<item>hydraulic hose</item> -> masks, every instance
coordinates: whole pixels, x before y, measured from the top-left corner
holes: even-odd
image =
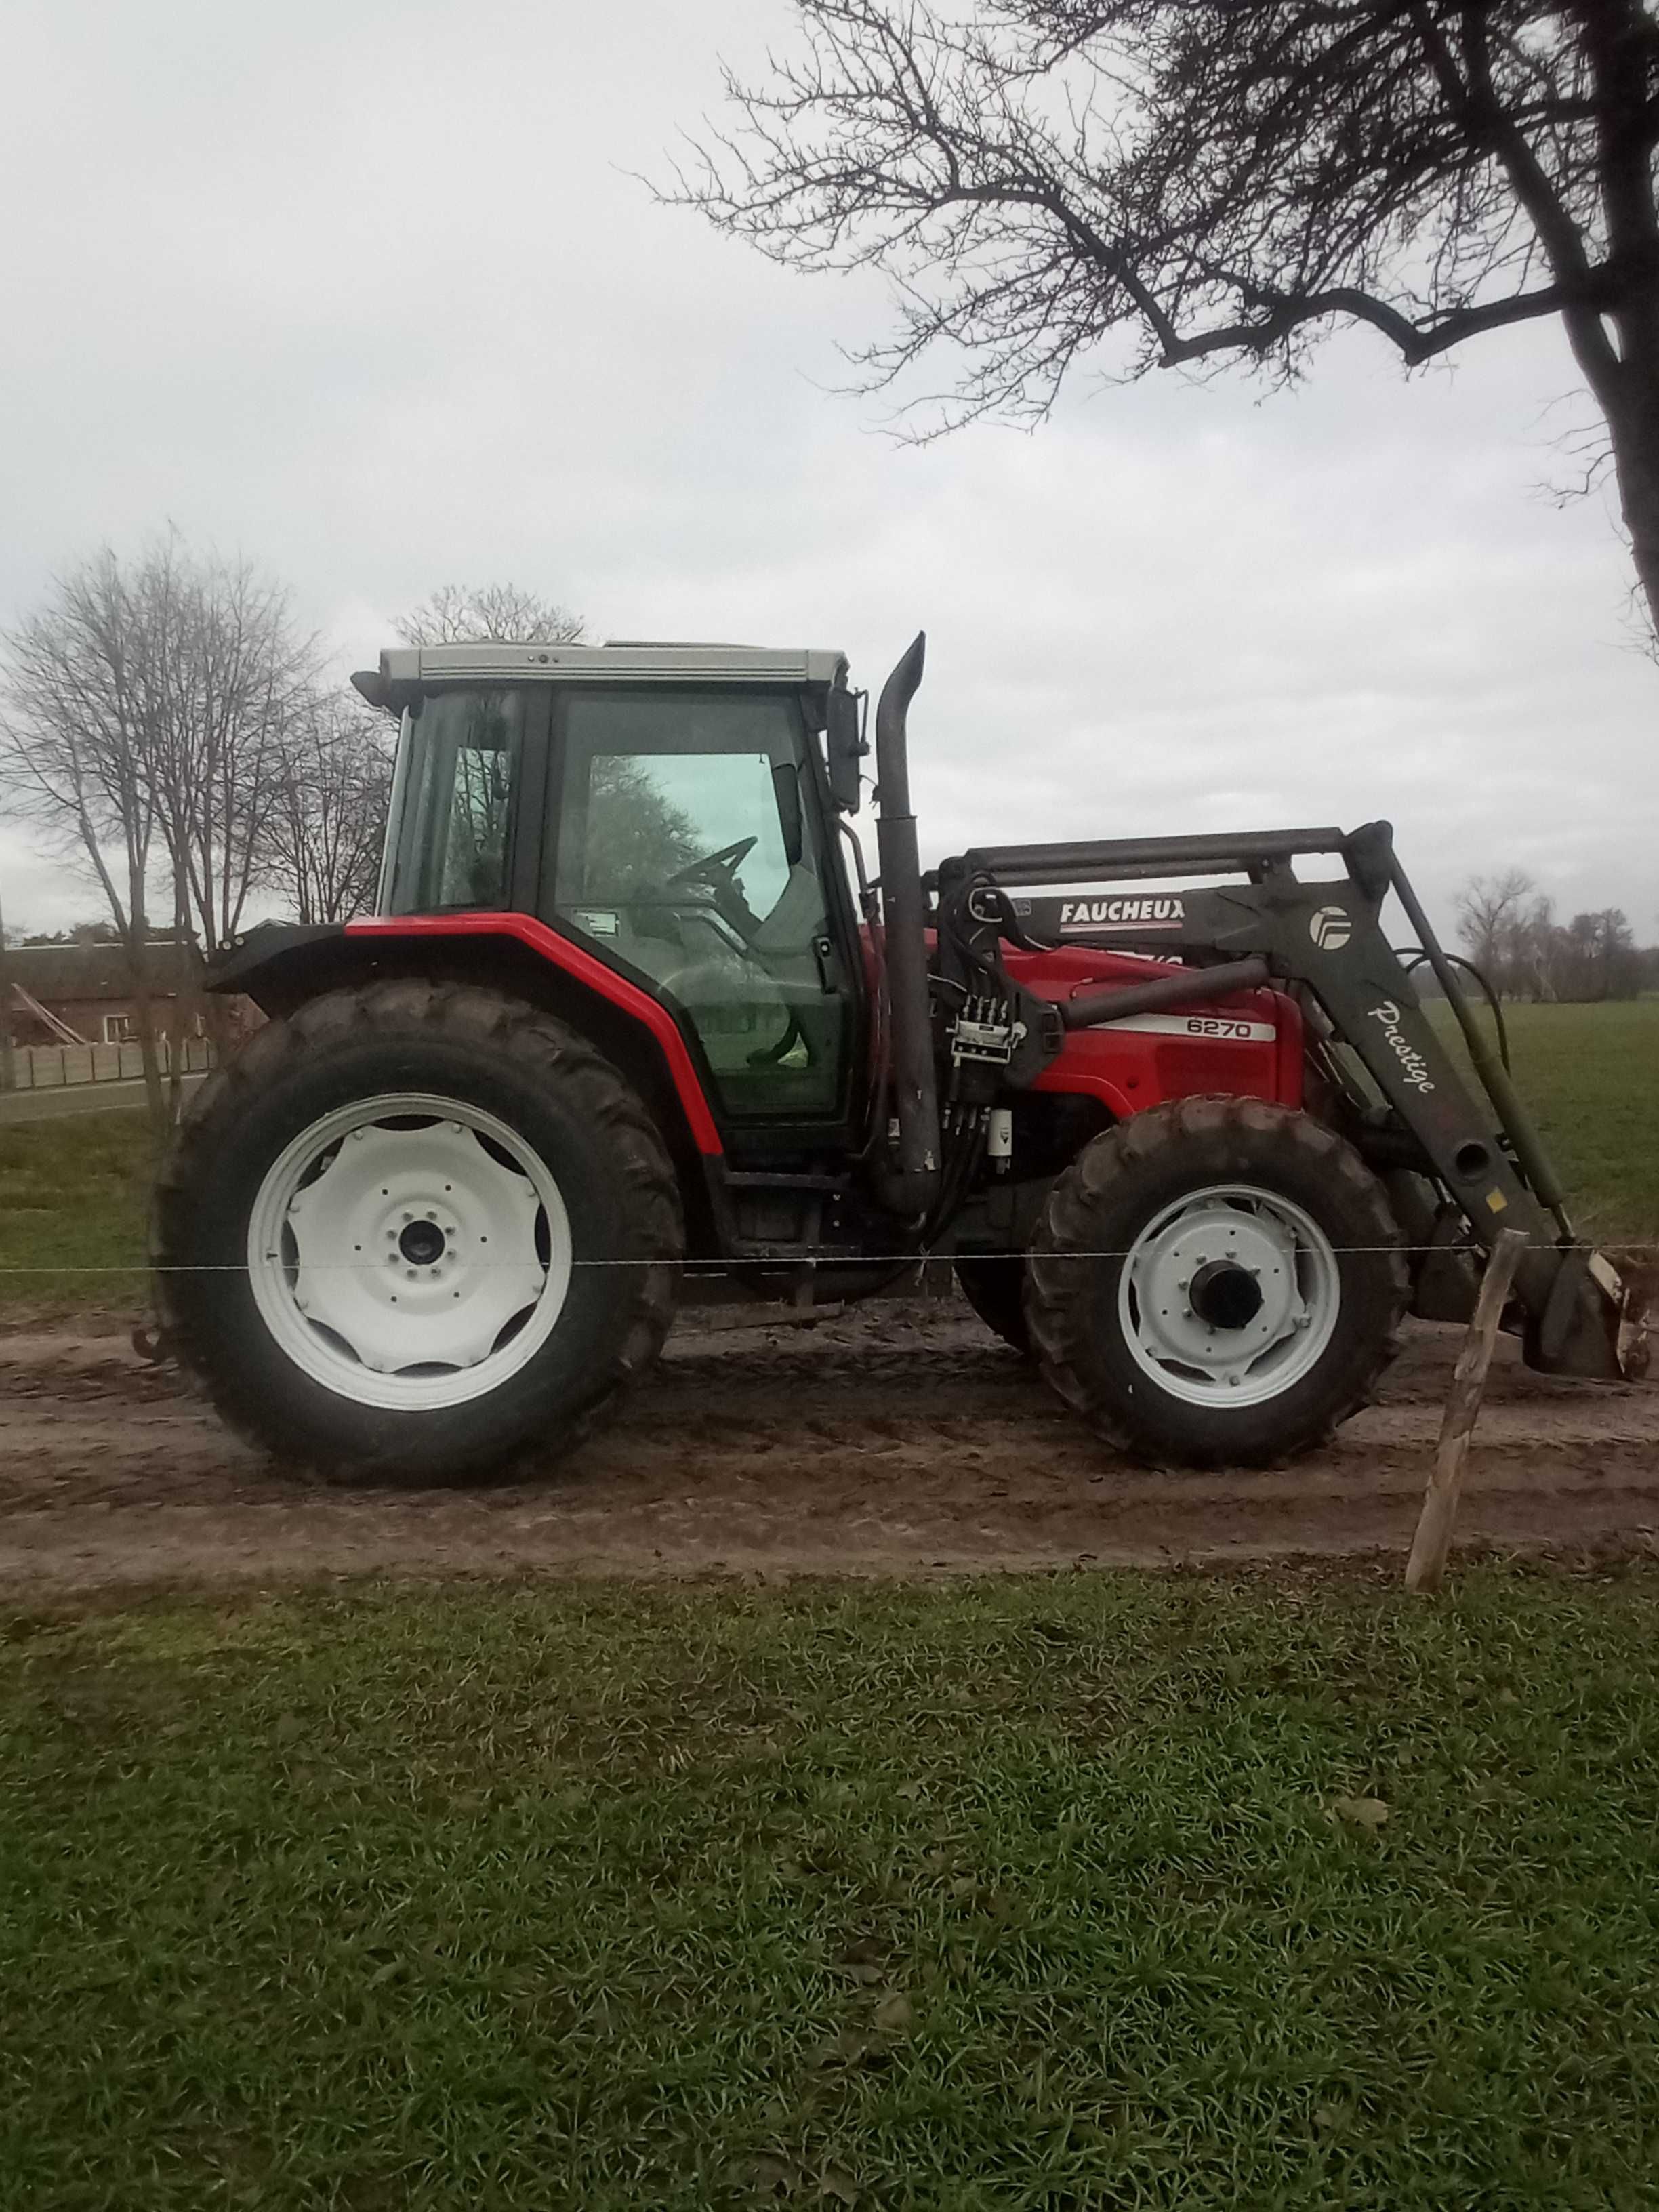
[[[1270,973],[1266,960],[1254,957],[1208,968],[1190,969],[1141,985],[1130,985],[1084,993],[1059,1004],[1062,1024],[1068,1030],[1103,1025],[1130,1016],[1212,1000],[1262,985]]]

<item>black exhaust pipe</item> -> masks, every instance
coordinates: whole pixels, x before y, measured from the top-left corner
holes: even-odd
[[[884,951],[897,1144],[872,1179],[882,1203],[907,1218],[925,1215],[938,1200],[940,1184],[940,1130],[928,984],[924,905],[915,817],[910,811],[906,724],[908,707],[922,678],[926,641],[921,632],[890,673],[880,694],[876,713],[876,750],[879,806],[878,842],[884,927]]]

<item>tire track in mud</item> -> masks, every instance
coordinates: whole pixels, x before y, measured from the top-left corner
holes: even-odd
[[[1124,1462],[1096,1442],[1022,1364],[956,1305],[879,1306],[805,1328],[715,1328],[690,1315],[623,1422],[544,1480],[461,1489],[385,1485],[345,1492],[305,1485],[234,1443],[170,1373],[144,1365],[119,1335],[60,1331],[0,1336],[0,1584],[13,1596],[101,1586],[266,1583],[375,1571],[672,1575],[709,1571],[897,1573],[1400,1551],[1409,1544],[1459,1334],[1417,1328],[1376,1405],[1357,1417],[1324,1453],[1273,1472],[1155,1473]],[[1644,1544],[1659,1528],[1659,1389],[1580,1385],[1532,1376],[1504,1345],[1477,1435],[1458,1531],[1462,1540],[1519,1547]]]

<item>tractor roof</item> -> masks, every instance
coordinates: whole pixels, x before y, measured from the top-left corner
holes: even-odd
[[[448,681],[494,682],[531,680],[746,683],[830,685],[846,667],[845,655],[833,649],[777,649],[714,643],[627,641],[600,645],[478,642],[435,647],[399,647],[382,651],[378,674],[353,678],[357,689],[377,704],[390,704],[395,690]]]

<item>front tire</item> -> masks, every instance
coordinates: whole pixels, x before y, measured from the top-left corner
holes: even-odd
[[[1249,1098],[1188,1097],[1145,1113],[1092,1140],[1053,1187],[1033,1247],[1026,1310],[1044,1379],[1115,1448],[1146,1463],[1197,1467],[1270,1465],[1316,1446],[1368,1400],[1395,1349],[1408,1285],[1399,1233],[1377,1181],[1343,1139],[1307,1115]]]
[[[653,1361],[669,1325],[683,1233],[678,1186],[656,1128],[623,1077],[574,1031],[526,1004],[473,987],[396,981],[325,995],[266,1028],[197,1096],[177,1134],[158,1189],[155,1242],[156,1298],[172,1349],[234,1430],[289,1465],[331,1477],[453,1480],[495,1473],[528,1455],[555,1457],[579,1443]]]

